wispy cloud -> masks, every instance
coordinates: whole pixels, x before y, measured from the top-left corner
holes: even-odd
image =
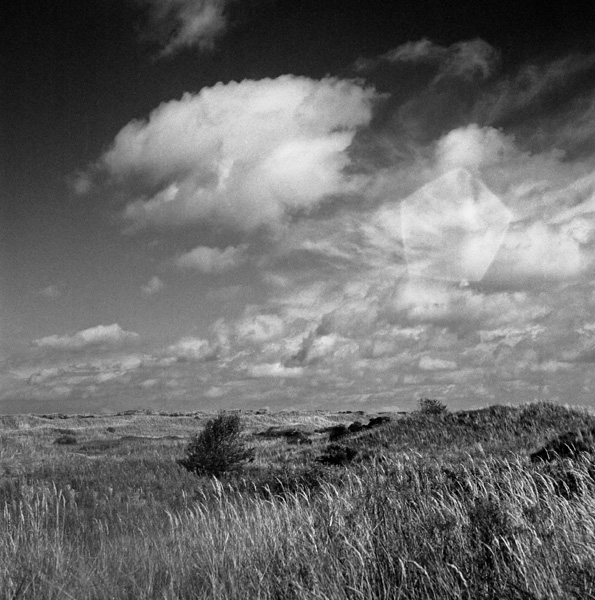
[[[499,62],[499,52],[489,44],[480,39],[458,42],[447,47],[436,44],[426,38],[417,41],[408,42],[391,50],[379,57],[371,59],[359,59],[356,64],[356,69],[365,72],[383,63],[425,63],[436,66],[437,72],[434,78],[434,84],[444,77],[459,77],[470,80],[477,77],[488,78],[494,71]]]
[[[216,39],[226,31],[228,26],[227,13],[227,8],[233,0],[138,0],[149,7],[150,15],[150,23],[144,35],[157,41],[162,45],[161,56],[169,56],[188,48],[197,47],[203,50],[212,48]]]

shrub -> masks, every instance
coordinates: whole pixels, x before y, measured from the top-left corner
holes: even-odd
[[[240,417],[234,414],[228,415],[222,413],[215,418],[208,421],[203,430],[195,436],[186,448],[186,457],[176,461],[184,468],[200,476],[204,475],[217,477],[224,473],[239,469],[244,462],[253,460],[254,454],[254,448],[246,448],[241,438],[243,427]]]
[[[54,442],[55,444],[62,445],[72,445],[77,444],[78,440],[77,439],[74,435],[70,434],[66,434],[59,436]]]
[[[340,424],[332,427],[329,432],[329,440],[334,441],[346,435],[350,432],[346,425]]]
[[[424,398],[419,399],[419,410],[421,414],[428,415],[442,415],[446,413],[448,409],[445,404],[440,401],[436,399]]]
[[[355,449],[350,447],[337,444],[330,444],[326,449],[324,454],[323,454],[317,458],[317,462],[325,465],[340,466],[348,464],[358,455],[358,451]]]

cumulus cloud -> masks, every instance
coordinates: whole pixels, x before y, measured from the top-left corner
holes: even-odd
[[[125,196],[131,198],[123,212],[132,229],[150,226],[175,226],[204,221],[214,221],[241,230],[251,230],[261,225],[277,224],[289,213],[309,210],[331,195],[353,192],[357,181],[344,172],[350,161],[347,151],[357,130],[370,122],[376,92],[357,81],[326,78],[319,81],[290,75],[272,79],[219,84],[195,94],[185,94],[182,99],[165,103],[153,111],[147,121],[132,121],[118,133],[111,148],[102,156],[96,168],[106,172],[112,184]]]
[[[216,39],[226,31],[228,24],[226,10],[232,0],[140,0],[143,4],[148,5],[150,12],[150,25],[146,35],[151,38],[156,39],[162,46],[162,56],[168,56],[188,48],[196,46],[203,50],[212,48]]]
[[[222,249],[200,246],[188,252],[177,257],[174,261],[175,266],[179,269],[188,270],[193,270],[207,274],[218,274],[238,268],[244,262],[245,258],[246,245],[242,245],[237,247],[232,246]]]
[[[437,141],[435,152],[439,170],[446,171],[456,168],[474,169],[496,164],[519,154],[511,137],[491,127],[481,127],[474,122],[466,126],[452,130]]]
[[[165,285],[161,279],[157,276],[153,276],[148,282],[141,287],[141,291],[143,295],[147,296],[151,296],[157,293],[163,289]]]
[[[70,335],[53,335],[38,339],[33,342],[38,348],[44,349],[67,350],[76,350],[94,346],[110,346],[135,341],[140,337],[137,333],[125,331],[117,324],[107,325],[100,325],[83,330]]]

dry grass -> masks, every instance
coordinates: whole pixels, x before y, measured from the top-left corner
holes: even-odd
[[[74,447],[53,445],[57,428],[78,430],[68,419],[34,426],[35,434],[22,428],[1,430],[0,463],[5,470],[0,486],[0,591],[9,599],[198,599],[207,598],[316,599],[522,599],[595,598],[595,483],[590,459],[553,465],[529,463],[528,453],[548,438],[567,429],[594,422],[588,413],[545,405],[434,417],[411,415],[383,427],[349,436],[344,442],[359,450],[361,458],[345,468],[323,468],[315,462],[328,441],[320,433],[309,447],[289,447],[284,440],[249,437],[258,457],[241,475],[222,480],[196,478],[175,465],[185,441],[166,437],[196,430],[196,420],[187,425],[189,417],[127,416],[105,418],[100,427],[114,427],[116,432],[102,434],[93,419],[77,433],[81,441]],[[274,415],[253,416],[249,429],[301,422],[296,415],[274,421]],[[91,441],[117,439],[120,443],[85,452],[82,448]],[[161,439],[120,440],[140,423],[143,434]],[[333,415],[314,423],[333,423],[361,419],[360,415]]]

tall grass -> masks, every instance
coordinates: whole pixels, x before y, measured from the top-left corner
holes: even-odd
[[[533,465],[526,455],[544,438],[593,419],[587,414],[547,406],[428,417],[420,414],[346,439],[368,457],[347,467],[327,468],[314,463],[324,439],[302,450],[265,440],[258,443],[256,460],[244,473],[222,480],[195,477],[175,465],[184,443],[157,441],[150,447],[134,441],[126,447],[106,447],[100,455],[80,456],[80,450],[53,446],[48,437],[51,460],[44,459],[41,444],[24,471],[13,469],[21,448],[12,437],[4,456],[11,468],[0,482],[0,598],[30,600],[185,599],[401,599],[530,600],[595,598],[595,481],[590,459]]]
[[[0,586],[6,598],[67,598],[86,599],[129,598],[247,598],[278,599],[435,598],[595,598],[595,504],[586,463],[572,467],[587,486],[568,497],[561,494],[557,477],[520,459],[472,461],[458,467],[411,456],[344,471],[341,484],[322,483],[317,490],[300,489],[268,498],[213,479],[177,510],[164,509],[150,499],[142,511],[134,506],[93,519],[78,505],[75,491],[50,485],[24,486],[20,498],[5,503],[0,522]],[[108,492],[98,503],[110,501]]]

